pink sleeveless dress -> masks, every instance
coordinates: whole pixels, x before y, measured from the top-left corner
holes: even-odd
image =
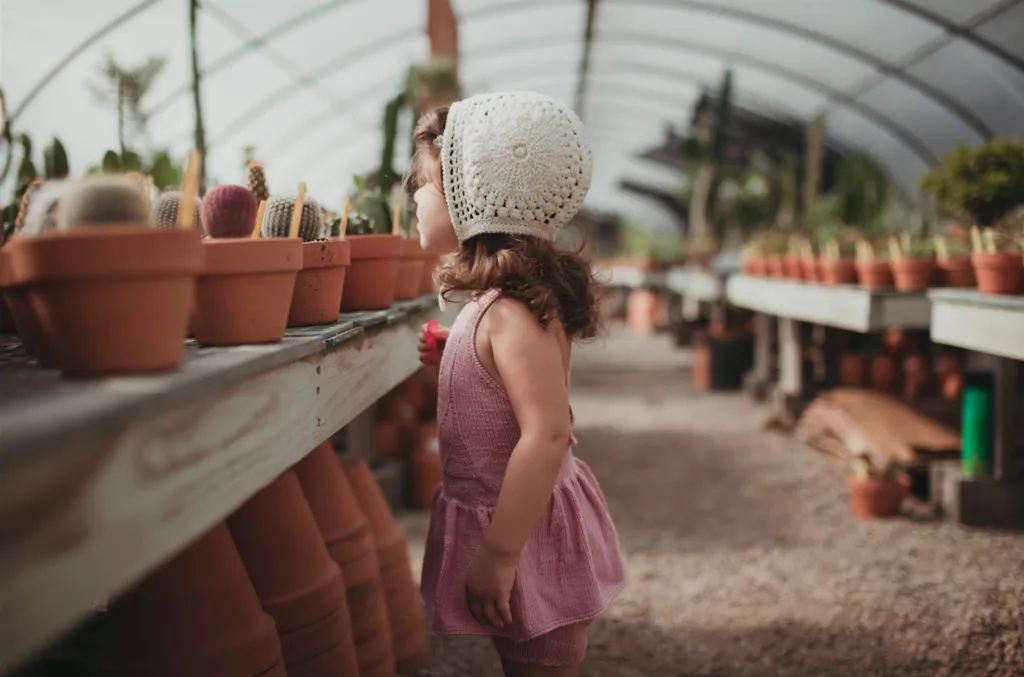
[[[480,362],[474,345],[479,320],[500,294],[491,290],[463,308],[452,328],[441,359],[437,414],[443,481],[434,498],[422,574],[421,592],[432,615],[432,629],[439,634],[468,634],[501,637],[518,642],[539,637],[555,629],[599,617],[626,581],[617,535],[600,488],[590,469],[567,450],[546,514],[542,516],[519,558],[511,602],[513,626],[497,629],[479,624],[468,611],[464,586],[468,567],[480,548],[493,513],[508,461],[521,433],[503,385],[489,374]]]

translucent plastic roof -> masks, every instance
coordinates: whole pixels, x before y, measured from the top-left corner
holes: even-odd
[[[590,204],[609,208],[637,201],[617,188],[622,177],[640,173],[630,156],[659,142],[667,123],[683,130],[701,91],[715,88],[726,68],[733,68],[737,105],[772,117],[805,121],[827,112],[829,137],[847,147],[868,150],[884,163],[908,196],[915,197],[920,174],[958,142],[976,142],[992,135],[1022,136],[1024,124],[1024,0],[598,0],[583,101],[577,102],[587,16],[586,0],[452,0],[460,21],[461,79],[467,93],[508,89],[534,89],[578,105],[595,146],[597,166]],[[203,0],[197,48],[204,76],[202,99],[208,143],[208,175],[218,182],[242,181],[244,149],[249,145],[266,165],[272,191],[291,190],[304,179],[312,195],[335,207],[351,185],[352,174],[376,167],[380,146],[380,121],[385,101],[400,90],[409,64],[427,58],[426,0]],[[117,145],[116,114],[98,103],[86,83],[99,83],[98,68],[108,53],[122,66],[137,67],[154,55],[168,61],[145,100],[152,147],[168,147],[179,157],[191,148],[193,122],[187,0],[5,0],[0,6],[0,77],[15,131],[30,133],[39,148],[54,134],[65,142],[74,172],[82,171]],[[408,129],[400,130],[399,155],[408,154]]]

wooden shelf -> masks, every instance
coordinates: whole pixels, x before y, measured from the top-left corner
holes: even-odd
[[[950,289],[936,289],[929,293],[932,307],[931,326],[931,339],[938,343],[1017,360],[1024,360],[1024,297],[989,295],[972,290]]]
[[[930,305],[926,294],[887,292],[871,292],[857,286],[848,285],[834,286],[741,275],[735,275],[728,278],[726,291],[729,302],[737,306],[773,316],[861,332],[878,331],[888,328],[925,329],[930,325]]]
[[[213,349],[189,346],[186,364],[178,372],[161,376],[75,382],[36,368],[15,343],[3,346],[0,358],[0,610],[10,615],[0,647],[0,674],[5,673],[86,615],[95,604],[125,589],[230,513],[420,367],[415,345],[421,323],[440,314],[432,294],[382,311],[342,315],[334,325],[291,330],[280,344]]]

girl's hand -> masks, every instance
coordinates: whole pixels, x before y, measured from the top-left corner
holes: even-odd
[[[516,558],[510,557],[496,553],[484,545],[471,563],[468,571],[465,585],[467,603],[470,613],[479,623],[496,628],[501,628],[512,623],[510,604],[511,591],[516,577]]]
[[[439,364],[444,347],[449,335],[450,330],[440,324],[435,320],[423,325],[418,345],[419,358],[422,364],[435,366]]]

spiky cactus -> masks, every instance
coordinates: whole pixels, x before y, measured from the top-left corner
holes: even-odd
[[[203,228],[211,238],[245,238],[250,236],[253,230],[258,206],[257,201],[251,190],[241,185],[220,185],[209,190],[203,199],[201,212]]]
[[[367,235],[374,234],[374,221],[365,214],[358,212],[350,212],[346,226],[346,235]],[[339,232],[340,230],[340,218],[339,220]]]
[[[153,203],[153,221],[157,227],[175,227],[177,223],[179,202],[181,198],[180,192],[176,190],[162,192]],[[197,195],[194,206],[194,226],[198,227],[202,225],[201,212],[201,200]]]
[[[247,168],[247,184],[249,189],[256,198],[257,202],[270,200],[270,194],[264,170],[261,164],[257,161],[253,160],[248,163]]]
[[[57,208],[57,228],[65,229],[94,225],[112,225],[116,224],[131,225],[149,224],[149,206],[148,201],[135,180],[125,176],[96,175],[73,183],[60,197]]]
[[[288,237],[296,196],[279,196],[272,198],[268,201],[264,218],[261,227],[261,233],[263,237]],[[305,197],[303,204],[298,236],[306,242],[322,239],[323,223],[323,213],[318,202],[310,197]]]
[[[14,228],[14,233],[19,233],[23,230],[28,212],[34,195],[43,184],[45,180],[41,178],[34,178],[27,187],[22,195],[16,217]]]
[[[57,180],[48,180],[40,186],[33,196],[26,212],[21,234],[27,236],[36,235],[58,229],[57,212],[62,196],[75,185],[72,181],[56,179]]]

